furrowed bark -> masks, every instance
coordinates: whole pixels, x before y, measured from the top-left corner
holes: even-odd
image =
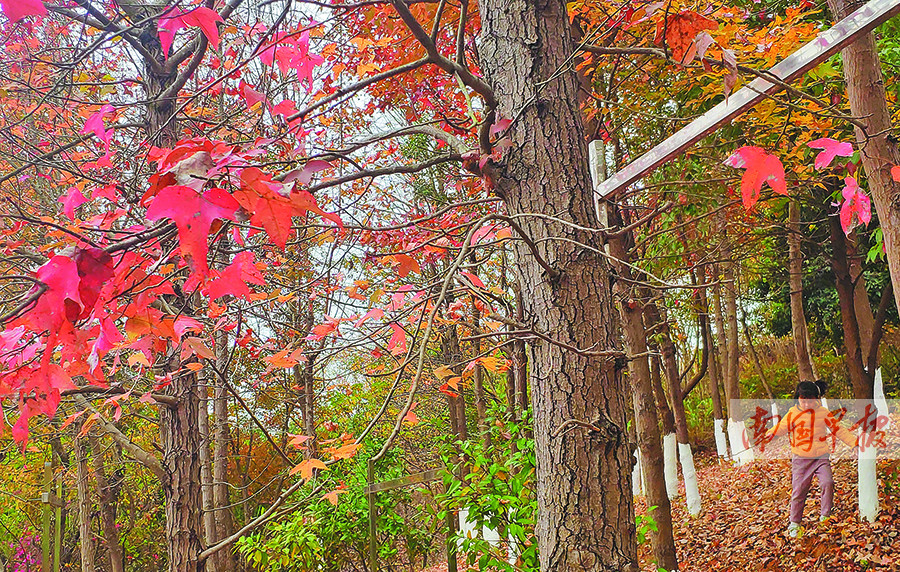
[[[621,372],[625,365],[597,352],[617,349],[616,318],[612,303],[609,270],[598,234],[546,219],[524,216],[518,219],[524,232],[540,242],[537,247],[540,258],[553,268],[547,271],[527,245],[517,241],[516,258],[521,280],[526,323],[559,344],[543,340],[531,343],[529,361],[537,467],[537,501],[540,508],[536,523],[541,571],[637,571],[633,500],[631,493],[632,453],[625,430],[626,414],[625,385]],[[519,118],[510,128],[512,147],[503,163],[488,170],[511,216],[546,213],[585,227],[599,227],[593,201],[585,133],[577,96],[577,80],[567,63],[573,51],[565,5],[557,0],[542,3],[489,0],[481,5],[482,33],[479,54],[484,73],[498,100],[500,116]],[[584,350],[572,352],[561,345]]]

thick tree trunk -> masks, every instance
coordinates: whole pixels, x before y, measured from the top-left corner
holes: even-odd
[[[122,484],[121,481],[111,483],[106,475],[103,451],[98,438],[90,435],[89,439],[94,475],[98,490],[98,503],[102,527],[110,564],[110,572],[124,572],[124,556],[116,521],[118,495]]]
[[[791,200],[789,204],[788,231],[787,238],[789,253],[789,279],[791,318],[795,355],[798,366],[798,376],[800,380],[812,381],[818,378],[812,359],[810,341],[803,303],[803,260],[801,247],[802,233],[800,225],[800,208],[797,201]]]
[[[202,499],[200,480],[199,390],[196,374],[175,372],[170,387],[170,394],[179,402],[176,407],[161,407],[160,420],[161,443],[164,452],[163,465],[169,477],[162,483],[165,496],[166,534],[166,546],[169,560],[168,565],[169,572],[202,572],[203,566],[199,559],[202,543],[201,509]]]
[[[526,346],[525,341],[521,339],[514,340],[513,366],[516,371],[516,399],[519,410],[523,412],[529,407],[530,403],[528,392],[528,374]],[[524,304],[522,300],[521,288],[516,287],[516,319],[518,323],[523,323],[524,319]]]
[[[481,5],[482,31],[480,53],[483,69],[499,102],[499,116],[519,118],[510,129],[512,148],[496,173],[496,191],[505,201],[510,215],[527,215],[518,219],[525,233],[539,242],[536,255],[525,243],[518,243],[516,252],[527,323],[547,339],[531,344],[529,361],[537,464],[537,501],[540,508],[536,525],[541,571],[636,571],[638,567],[631,482],[632,453],[625,431],[627,409],[621,359],[610,359],[618,346],[609,272],[598,234],[533,215],[542,212],[584,227],[598,228],[597,213],[594,209],[586,144],[577,95],[576,78],[568,66],[573,49],[565,6],[562,2],[537,3],[488,0]]]
[[[78,516],[81,560],[81,572],[95,572],[95,551],[94,538],[91,525],[91,502],[89,482],[88,453],[87,437],[76,437],[75,442]]]
[[[880,62],[873,31],[858,37],[856,41],[842,50],[843,70],[851,112],[866,127],[855,126],[856,136],[861,152],[863,166],[883,234],[888,264],[894,289],[895,301],[900,308],[900,182],[893,181],[890,170],[895,165],[900,165],[900,151],[893,135],[890,110],[888,106]],[[863,1],[829,0],[828,5],[836,19],[844,18],[861,5]]]
[[[657,530],[650,535],[654,559],[657,567],[669,570],[678,570],[671,516],[671,508],[667,491],[660,431],[651,379],[650,363],[646,332],[643,326],[642,314],[643,304],[631,296],[626,281],[616,280],[619,313],[622,322],[626,352],[633,358],[629,360],[629,371],[634,403],[635,425],[644,479],[644,495],[648,507],[658,507],[649,515],[656,521]],[[622,243],[624,239],[611,241],[610,248],[611,255],[620,260],[627,259],[626,248]],[[615,269],[619,275],[626,278],[631,276],[630,269],[623,264],[618,264]]]

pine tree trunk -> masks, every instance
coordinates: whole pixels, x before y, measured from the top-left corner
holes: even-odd
[[[638,569],[631,481],[632,453],[625,429],[627,410],[621,360],[600,352],[619,349],[609,272],[598,235],[530,214],[543,213],[586,227],[598,228],[597,213],[594,209],[586,144],[577,95],[577,80],[568,65],[573,49],[565,6],[562,2],[537,3],[488,0],[480,6],[482,33],[479,49],[483,70],[499,102],[499,116],[519,118],[510,128],[511,149],[496,173],[496,189],[512,216],[525,215],[518,219],[525,233],[539,242],[536,255],[522,241],[517,243],[516,256],[527,324],[550,339],[531,343],[529,359],[537,467],[537,503],[540,508],[536,524],[541,572],[618,570],[631,572]],[[537,256],[551,268],[547,270]]]
[[[880,62],[873,32],[867,32],[842,50],[843,70],[851,112],[866,128],[854,127],[869,188],[883,233],[888,264],[894,289],[895,302],[900,309],[900,182],[894,181],[891,175],[891,168],[895,165],[900,165],[900,150],[893,135],[890,110],[888,106]],[[860,1],[829,0],[828,5],[836,20],[847,16],[864,3]]]
[[[803,260],[801,247],[802,233],[800,225],[800,207],[796,200],[790,200],[789,207],[788,232],[787,237],[789,252],[789,279],[791,318],[795,355],[798,366],[798,376],[800,380],[814,381],[818,378],[812,361],[808,328],[805,316],[803,297]]]
[[[163,482],[166,521],[165,534],[169,572],[202,572],[203,566],[199,559],[202,543],[201,511],[202,499],[200,480],[199,390],[196,373],[174,372],[169,394],[179,402],[176,407],[162,407],[160,414],[161,444],[164,452],[163,465],[170,478]]]

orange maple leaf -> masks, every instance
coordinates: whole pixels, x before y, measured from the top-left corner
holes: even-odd
[[[661,46],[664,42],[669,45],[674,59],[686,65],[693,59],[696,49],[693,41],[702,30],[714,30],[718,28],[718,24],[714,21],[701,15],[694,11],[686,10],[658,21],[654,45]]]

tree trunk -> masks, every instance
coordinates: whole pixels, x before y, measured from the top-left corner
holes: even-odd
[[[860,341],[864,356],[871,346],[875,333],[875,320],[868,294],[866,282],[862,267],[862,257],[859,251],[857,229],[853,229],[850,234],[845,236],[847,248],[847,256],[850,277],[853,285],[853,296],[855,312],[860,336]]]
[[[676,499],[678,494],[677,443],[674,418],[662,385],[661,362],[659,355],[653,355],[651,359],[651,381],[653,391],[662,422],[663,448],[665,481],[669,499]]]
[[[75,441],[77,488],[78,515],[81,561],[81,572],[96,572],[94,559],[95,553],[94,539],[91,524],[91,503],[89,483],[88,454],[87,438],[83,437],[76,437]]]
[[[862,162],[883,233],[888,264],[894,289],[895,302],[900,309],[900,199],[900,182],[892,180],[891,169],[894,165],[900,165],[900,151],[893,135],[890,110],[888,106],[880,62],[873,32],[867,32],[842,50],[843,70],[851,112],[865,128],[854,126],[862,158]],[[828,5],[836,19],[844,18],[861,5],[862,1],[829,0]]]
[[[667,317],[655,304],[649,304],[647,308],[648,318],[659,325],[660,343],[663,366],[665,371],[673,415],[675,420],[675,431],[685,488],[685,498],[689,513],[693,515],[699,514],[701,508],[698,483],[690,444],[684,405],[684,396],[681,386],[680,375],[676,357],[676,350],[672,339]]]
[[[116,523],[117,503],[121,482],[110,483],[106,475],[103,452],[98,438],[90,435],[89,439],[94,475],[98,490],[98,503],[102,527],[109,558],[111,572],[124,572],[124,556]]]
[[[499,101],[499,116],[519,118],[510,128],[512,147],[503,165],[497,165],[495,189],[512,216],[529,214],[518,219],[524,232],[539,242],[534,253],[523,241],[515,246],[526,319],[534,330],[550,339],[530,344],[530,373],[537,466],[537,503],[540,508],[536,528],[542,572],[580,570],[588,572],[604,570],[634,571],[638,569],[631,481],[632,452],[625,433],[626,414],[625,387],[621,371],[626,365],[605,352],[617,350],[616,317],[612,306],[610,276],[599,235],[533,215],[542,212],[584,227],[598,228],[598,217],[594,208],[586,144],[577,95],[577,80],[568,65],[574,48],[568,31],[568,16],[563,2],[535,3],[488,0],[481,6],[482,32],[479,50],[484,72]]]
[[[196,372],[186,373],[174,372],[169,392],[179,403],[174,407],[161,407],[160,418],[161,444],[164,452],[163,465],[169,477],[162,483],[165,496],[166,534],[166,544],[169,561],[168,568],[171,572],[202,572],[203,566],[199,559],[202,543],[201,511],[202,499],[200,480],[199,392]]]
[[[657,507],[650,515],[656,521],[657,531],[651,531],[650,537],[655,565],[666,570],[678,570],[672,525],[671,512],[664,468],[663,452],[651,378],[650,363],[646,332],[643,326],[642,314],[643,304],[630,295],[626,280],[617,280],[615,284],[618,301],[617,305],[622,322],[626,352],[630,356],[629,367],[635,414],[635,425],[645,483],[644,495],[648,507]],[[610,242],[610,254],[620,260],[625,260],[627,256],[622,238]],[[631,278],[630,269],[623,264],[616,264],[616,271],[622,277]]]
[[[739,417],[739,408],[734,406],[735,402],[741,399],[741,395],[739,379],[739,336],[737,316],[737,285],[734,270],[735,264],[731,250],[726,236],[724,252],[727,259],[723,275],[725,306],[725,331],[727,343],[727,357],[725,383],[725,392],[729,405],[728,409],[729,413],[729,439],[732,449],[732,458],[741,464],[752,461],[754,457],[753,451],[746,436],[746,429],[744,423]]]
[[[845,349],[844,360],[849,372],[854,396],[855,399],[872,399],[874,395],[874,375],[866,371],[864,352],[861,343],[861,338],[856,315],[856,308],[853,282],[851,277],[844,232],[837,217],[829,217],[829,223],[833,247],[832,266],[834,273],[839,302],[844,338],[844,345]]]
[[[211,442],[209,423],[208,384],[199,388],[199,403],[198,430],[200,439],[199,456],[202,504],[203,513],[202,518],[204,541],[204,548],[215,544],[217,537],[213,496],[213,484],[210,440]],[[206,562],[206,572],[218,572],[217,559],[215,555]]]
[[[490,434],[488,430],[484,382],[484,368],[479,364],[473,369],[473,379],[474,397],[477,419],[477,423],[485,453],[489,450],[491,443]],[[473,298],[472,302],[473,316],[473,321],[475,328],[474,335],[481,334],[480,327],[481,316]],[[474,341],[474,356],[480,356],[482,351],[481,337]]]
[[[235,530],[228,483],[229,454],[231,442],[228,411],[229,395],[223,379],[217,375],[213,377],[214,389],[212,439],[213,444],[212,455],[213,504],[216,526],[216,541],[232,536]],[[214,333],[217,362],[217,368],[222,375],[227,376],[228,348],[228,333],[221,330]],[[237,569],[237,562],[232,549],[228,548],[220,551],[216,554],[218,558],[217,564],[219,572],[230,572]]]
[[[789,279],[791,318],[795,355],[798,366],[798,376],[801,381],[812,381],[818,378],[811,355],[811,348],[803,301],[803,260],[801,247],[802,233],[800,225],[800,210],[799,203],[795,200],[790,200],[789,205],[788,230],[787,239],[789,251]]]

